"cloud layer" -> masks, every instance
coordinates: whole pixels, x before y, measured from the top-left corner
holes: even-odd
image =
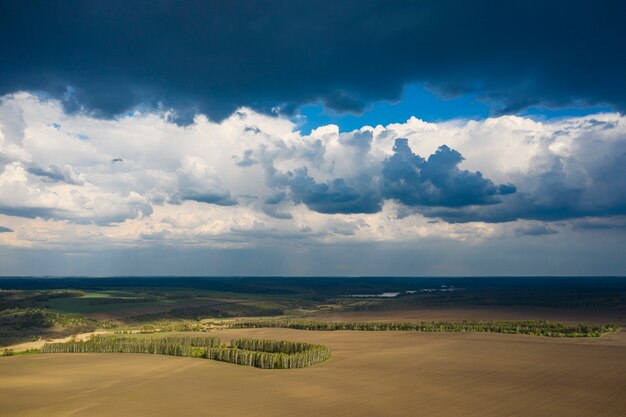
[[[626,40],[626,4],[622,1],[541,1],[507,2],[479,1],[440,1],[432,2],[365,0],[355,1],[187,2],[183,5],[173,1],[132,2],[115,0],[105,2],[8,0],[0,3],[0,95],[22,90],[43,92],[62,101],[66,111],[88,110],[97,116],[110,117],[136,108],[175,108],[172,118],[187,124],[197,112],[208,115],[212,120],[221,120],[243,105],[266,113],[289,113],[303,103],[319,102],[336,111],[360,112],[375,100],[396,100],[407,83],[421,83],[444,97],[471,92],[489,103],[496,114],[512,113],[530,106],[559,106],[612,105],[617,111],[626,111],[626,59],[621,51]]]
[[[452,239],[517,238],[555,235],[564,230],[589,231],[623,230],[626,221],[626,118],[614,113],[543,122],[512,115],[478,121],[452,121],[435,124],[412,118],[405,123],[363,128],[343,134],[334,125],[323,126],[303,136],[293,122],[241,108],[219,124],[200,116],[185,128],[170,121],[167,113],[134,113],[115,120],[103,120],[84,114],[66,114],[61,103],[21,93],[3,97],[0,106],[0,243],[11,246],[79,245],[85,247],[104,245],[109,247],[162,244],[246,247],[286,240],[297,245],[337,242],[417,241],[424,239]]]

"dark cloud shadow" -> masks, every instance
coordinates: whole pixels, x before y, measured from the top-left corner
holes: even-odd
[[[130,2],[119,0],[101,2],[67,1],[7,0],[0,3],[0,95],[26,89],[62,100],[67,111],[85,111],[100,117],[110,117],[140,106],[145,109],[176,108],[171,119],[183,124],[192,122],[194,114],[203,113],[219,121],[240,106],[249,106],[261,112],[293,112],[301,103],[320,102],[337,112],[360,112],[373,101],[398,99],[406,83],[422,83],[445,98],[471,92],[490,104],[494,113],[512,113],[531,106],[580,106],[608,104],[620,111],[626,111],[626,57],[621,51],[626,41],[626,3],[617,0],[496,2],[483,0],[469,2],[449,0],[427,2],[371,0],[347,1],[202,1],[176,2],[167,0]]]

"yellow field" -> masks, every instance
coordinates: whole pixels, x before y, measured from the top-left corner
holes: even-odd
[[[288,370],[265,370],[199,359],[158,356],[111,354],[53,354],[0,358],[0,414],[4,416],[260,416],[285,417],[428,416],[495,416],[624,416],[626,408],[626,335],[622,332],[597,339],[555,339],[524,335],[378,332],[312,332],[284,329],[245,329],[214,332],[224,341],[241,336],[307,341],[330,346],[334,352],[331,360],[309,368]]]

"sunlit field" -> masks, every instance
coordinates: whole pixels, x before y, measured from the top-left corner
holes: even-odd
[[[338,331],[334,332],[319,332],[282,329],[247,329],[215,331],[222,340],[241,337],[281,339],[323,344],[332,348],[331,360],[303,369],[266,370],[207,360],[135,354],[47,354],[1,358],[0,387],[0,404],[5,415],[18,416],[51,415],[139,416],[198,415],[234,416],[410,416],[419,415],[442,416],[542,416],[551,415],[618,416],[626,406],[626,341],[622,333],[591,339],[558,339],[524,335]]]
[[[283,279],[112,279],[0,280],[2,340],[0,363],[0,409],[8,416],[124,415],[143,416],[199,415],[267,417],[290,416],[544,416],[549,415],[618,416],[626,406],[626,333],[625,284],[619,279],[523,279],[508,281],[469,279]]]

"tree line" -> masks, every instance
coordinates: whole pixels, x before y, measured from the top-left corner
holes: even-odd
[[[620,327],[616,324],[565,324],[540,320],[514,321],[439,321],[410,323],[406,322],[332,322],[285,320],[267,320],[263,321],[253,321],[232,323],[231,328],[286,328],[303,330],[326,331],[348,330],[363,331],[406,331],[429,332],[479,332],[535,335],[553,337],[598,337],[606,333],[619,331]]]
[[[267,369],[279,369],[300,368],[312,365],[323,361],[330,357],[330,349],[325,346],[305,343],[274,340],[240,339],[231,340],[230,345],[221,345],[218,337],[198,337],[194,336],[166,337],[139,337],[95,336],[85,341],[73,341],[62,343],[48,343],[43,346],[42,353],[132,353],[155,354],[204,358]]]
[[[219,338],[202,336],[190,337],[118,337],[96,336],[84,341],[73,341],[62,343],[46,343],[42,349],[42,353],[131,353],[156,354],[178,356],[199,356],[198,348],[209,348],[219,346],[220,342]]]
[[[303,352],[310,349],[316,345],[303,342],[279,341],[278,340],[264,339],[239,338],[231,341],[231,346],[239,349],[259,351],[273,353],[284,353],[289,354]]]
[[[230,347],[211,348],[206,351],[206,358],[267,369],[286,369],[307,367],[324,361],[330,358],[330,350],[327,346],[306,343],[272,340],[246,339],[236,339],[231,342]]]

